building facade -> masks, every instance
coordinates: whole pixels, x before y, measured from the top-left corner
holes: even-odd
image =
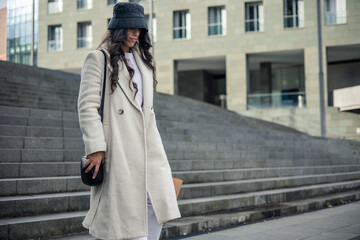
[[[320,135],[319,67],[316,1],[296,0],[203,0],[199,1],[189,0],[155,0],[153,4],[156,30],[156,41],[153,46],[157,70],[156,75],[159,84],[156,91],[184,96],[219,105],[226,105],[228,109],[247,115],[283,124],[314,135]],[[360,123],[358,115],[351,113],[340,113],[333,106],[333,90],[360,85],[360,2],[356,0],[321,0],[322,41],[323,45],[323,71],[325,82],[326,122],[329,136],[359,139]],[[85,56],[88,51],[97,47],[105,33],[107,24],[112,15],[113,0],[94,1],[90,0],[67,1],[57,0],[39,0],[39,27],[38,66],[69,71],[79,73]],[[149,1],[139,1],[145,7],[145,13],[149,15]]]

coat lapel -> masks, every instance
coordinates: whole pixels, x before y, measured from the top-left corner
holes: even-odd
[[[131,83],[130,85],[130,76],[125,64],[120,61],[118,62],[119,66],[118,84],[128,99],[136,109],[142,112],[142,110],[135,98],[135,89]],[[110,55],[107,50],[109,46],[105,43],[101,45],[101,48],[106,51],[105,52],[108,58],[108,61],[107,65],[110,72],[114,71],[110,63]],[[114,94],[122,94],[121,91],[117,91],[115,88]]]

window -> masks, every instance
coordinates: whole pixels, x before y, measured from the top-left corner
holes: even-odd
[[[49,52],[62,51],[62,26],[60,25],[54,25],[52,26],[48,26],[48,50]]]
[[[346,5],[346,0],[325,0],[325,24],[340,24],[345,23],[347,22]]]
[[[219,7],[209,7],[208,10],[208,35],[226,35],[226,13],[224,5]]]
[[[92,7],[92,0],[77,0],[77,9],[91,9]]]
[[[289,28],[304,27],[304,0],[284,0],[284,28]]]
[[[92,29],[91,22],[80,22],[78,23],[77,38],[77,48],[90,48],[92,45]]]
[[[264,10],[262,2],[252,2],[248,3],[245,3],[245,31],[247,32],[251,32],[264,31]]]
[[[112,5],[116,4],[119,0],[108,0],[108,5]]]
[[[63,10],[63,5],[62,0],[48,0],[48,14],[50,14],[61,13]]]
[[[173,38],[176,39],[183,39],[185,38],[190,39],[190,15],[188,10],[184,10],[186,11],[175,11],[173,14]]]

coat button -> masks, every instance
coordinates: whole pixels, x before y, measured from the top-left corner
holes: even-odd
[[[119,109],[118,112],[119,115],[121,115],[125,112],[124,111],[123,109]]]

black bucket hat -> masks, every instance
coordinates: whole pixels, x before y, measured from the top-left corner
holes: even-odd
[[[144,8],[140,5],[136,3],[132,2],[119,2],[114,6],[113,11],[113,16],[108,25],[108,29],[110,30],[117,29],[123,29],[136,28],[145,29],[147,33],[148,29],[144,16]]]

